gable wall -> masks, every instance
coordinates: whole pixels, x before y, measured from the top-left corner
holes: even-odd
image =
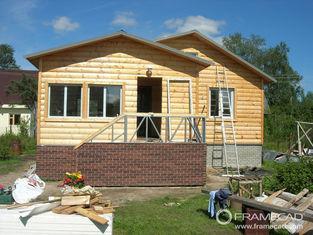
[[[87,96],[87,90],[88,84],[123,85],[123,113],[137,113],[137,78],[146,76],[147,67],[152,66],[153,77],[162,77],[162,113],[167,113],[167,79],[175,79],[179,80],[188,79],[192,81],[193,93],[194,98],[196,95],[196,77],[198,77],[198,72],[203,68],[196,64],[181,58],[122,37],[69,50],[41,58],[40,65],[38,102],[39,106],[38,119],[38,144],[49,145],[75,145],[88,136],[112,120],[112,118],[102,119],[91,119],[86,117],[87,109],[87,104],[83,100],[83,114],[82,118],[48,118],[48,83],[57,83],[70,84],[75,83],[83,85],[83,96]],[[171,87],[177,96],[171,100],[172,106],[175,107],[173,112],[189,114],[189,110],[184,106],[180,105],[182,97],[184,99],[187,94],[180,90],[181,83],[173,83]],[[110,139],[111,130],[98,137],[98,139]],[[121,124],[115,127],[116,136],[122,133],[123,125]],[[136,120],[130,120],[129,128],[135,130],[136,126]],[[131,130],[128,135],[132,135]],[[193,101],[195,107],[195,98]]]
[[[164,44],[184,51],[197,52],[199,57],[215,62],[220,69],[225,66],[228,79],[229,87],[235,89],[235,121],[237,144],[263,144],[263,101],[264,97],[263,92],[263,83],[261,79],[244,67],[215,49],[206,43],[191,35],[188,35],[183,37],[171,39],[161,42]],[[210,102],[208,93],[209,87],[217,87],[216,76],[216,66],[210,66],[201,71],[199,75],[197,98],[197,113],[200,115],[204,106],[204,113],[208,115],[207,124],[208,124],[207,133],[207,143],[221,143],[221,134],[215,134],[214,128],[219,128],[220,122],[209,117],[208,103]],[[228,139],[233,138],[229,134]]]

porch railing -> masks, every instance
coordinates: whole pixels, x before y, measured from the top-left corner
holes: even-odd
[[[206,117],[203,115],[175,115],[156,113],[130,113],[118,116],[97,131],[86,138],[73,148],[77,149],[85,143],[94,142],[121,142],[125,143],[136,142],[159,142],[163,143],[176,142],[187,142],[206,143]],[[106,134],[108,135],[105,139],[95,140],[99,135]],[[151,136],[152,132],[154,136]]]

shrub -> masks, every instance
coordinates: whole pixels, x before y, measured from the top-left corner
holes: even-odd
[[[24,119],[21,119],[19,127],[19,136],[26,137],[30,136],[29,135],[29,121]]]
[[[23,153],[27,154],[31,154],[35,152],[36,148],[36,143],[35,138],[27,136],[19,136],[21,144],[22,150]]]
[[[313,192],[313,159],[308,158],[304,158],[299,162],[289,162],[282,164],[273,164],[273,175],[269,176],[270,177],[265,177],[264,182],[264,188],[267,190],[276,191],[281,189],[286,188],[286,191],[296,194],[305,188]]]
[[[13,141],[18,141],[21,143],[21,147],[22,153],[25,153],[30,154],[35,152],[36,144],[35,139],[32,137],[27,136],[29,135],[21,135],[23,134],[16,135],[11,133],[7,133],[0,136],[0,160],[8,159],[9,157],[14,156],[13,152],[11,150],[11,146]]]
[[[11,151],[11,145],[13,141],[17,141],[19,140],[18,136],[15,135],[10,133],[7,133],[0,136],[0,159],[3,160],[8,158],[13,155]]]

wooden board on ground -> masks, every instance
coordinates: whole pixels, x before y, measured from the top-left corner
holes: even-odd
[[[266,203],[271,204],[274,199],[284,191],[287,189],[282,189],[278,191],[277,191],[272,194],[262,202]]]
[[[308,189],[304,189],[289,201],[285,203],[283,207],[289,208],[292,207],[293,203],[294,204],[306,195],[309,191]]]
[[[76,208],[75,211],[76,212],[79,214],[89,218],[90,219],[101,224],[107,224],[108,222],[108,220],[104,218],[99,216],[95,213],[82,208]]]
[[[61,205],[63,206],[80,205],[89,205],[90,203],[90,195],[86,195],[84,196],[63,196],[61,200]]]

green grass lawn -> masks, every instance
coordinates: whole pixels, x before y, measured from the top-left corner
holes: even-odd
[[[207,213],[208,195],[199,195],[185,200],[166,197],[144,202],[133,202],[126,204],[126,206],[118,208],[114,216],[114,234],[230,234],[240,234],[240,232],[234,228],[234,224],[224,225],[219,225],[216,220],[209,217]],[[180,206],[171,206],[167,207],[163,204],[170,202],[177,202],[181,204]]]
[[[0,175],[6,174],[10,172],[14,171],[18,168],[23,165],[24,161],[25,161],[24,156],[15,156],[5,160],[0,160]],[[31,157],[27,156],[28,159]]]

